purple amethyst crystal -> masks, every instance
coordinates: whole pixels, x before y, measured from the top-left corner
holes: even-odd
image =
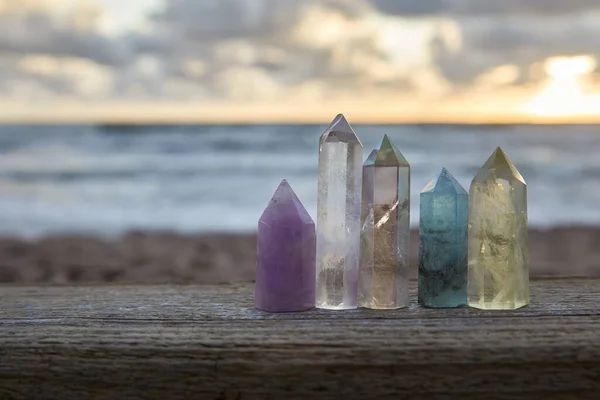
[[[316,248],[315,225],[310,216],[286,180],[283,179],[259,220],[258,227],[257,262],[255,296],[255,304],[258,309],[270,312],[280,312],[299,311],[313,308],[315,304],[315,264]]]

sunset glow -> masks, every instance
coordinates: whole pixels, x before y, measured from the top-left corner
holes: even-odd
[[[545,60],[545,70],[549,78],[545,83],[540,93],[524,106],[524,111],[541,116],[571,116],[594,115],[600,114],[600,94],[586,92],[586,76],[596,68],[596,60],[589,56],[579,56],[577,57],[558,57]]]
[[[356,121],[380,123],[447,122],[473,123],[558,122],[600,122],[600,5],[589,5],[590,12],[583,12],[574,4],[524,1],[406,2],[359,0],[248,1],[146,0],[0,0],[0,25],[4,31],[0,41],[0,122],[21,123],[71,122],[132,123],[325,122],[341,111]]]

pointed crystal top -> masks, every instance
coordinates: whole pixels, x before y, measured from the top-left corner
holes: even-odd
[[[409,164],[402,154],[391,142],[388,136],[385,134],[378,149],[374,150],[369,156],[367,160],[364,165],[379,166],[409,166]]]
[[[265,223],[271,225],[276,222],[280,222],[284,221],[288,223],[298,222],[303,223],[314,223],[310,216],[287,181],[288,180],[283,179],[271,199],[260,218],[259,222]]]
[[[489,179],[491,173],[494,174],[494,178],[501,178],[510,181],[515,179],[526,185],[526,183],[521,175],[514,165],[500,147],[497,147],[496,149],[481,168],[478,172],[473,181],[485,181]]]
[[[441,172],[432,180],[424,187],[421,193],[447,193],[461,195],[468,195],[468,193],[452,175],[446,168],[442,168]]]
[[[346,119],[342,114],[338,114],[331,123],[322,135],[321,138],[321,142],[333,142],[356,143],[362,145],[360,141],[352,128]]]
[[[375,149],[373,149],[369,155],[364,163],[364,166],[370,166],[374,165],[376,157],[377,157],[377,150]]]

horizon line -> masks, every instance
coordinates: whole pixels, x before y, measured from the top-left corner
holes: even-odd
[[[181,125],[190,124],[214,125],[227,124],[231,125],[284,124],[329,124],[334,117],[341,112],[351,124],[375,124],[379,125],[396,124],[415,125],[419,124],[460,125],[523,125],[527,124],[546,125],[563,125],[600,124],[600,114],[538,115],[521,112],[483,112],[466,109],[430,111],[403,109],[366,109],[347,104],[334,104],[318,109],[304,109],[287,105],[272,106],[254,105],[243,107],[230,107],[214,104],[207,106],[169,104],[162,107],[157,105],[130,107],[100,107],[65,104],[60,107],[27,108],[15,107],[0,108],[0,124],[40,125],[47,124],[128,125]]]
[[[98,119],[76,118],[35,118],[31,119],[11,118],[0,118],[0,126],[34,125],[32,126],[54,125],[133,126],[141,126],[164,125],[170,126],[179,125],[327,125],[331,121],[322,119],[313,118],[291,119],[286,118],[260,119],[241,118],[223,119],[206,119],[202,118],[194,119],[184,119],[166,118],[148,119],[126,118],[116,119],[104,118]],[[457,118],[447,119],[382,119],[354,118],[350,120],[352,125],[471,125],[492,125],[499,126],[522,125],[600,125],[600,116],[596,117],[582,118],[557,117],[549,118],[491,118],[461,119]]]

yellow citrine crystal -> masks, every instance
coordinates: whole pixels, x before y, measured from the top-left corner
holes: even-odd
[[[469,195],[468,262],[468,305],[475,308],[503,310],[516,309],[529,304],[529,267],[527,237],[527,188],[524,179],[499,146],[479,171],[471,183]]]

